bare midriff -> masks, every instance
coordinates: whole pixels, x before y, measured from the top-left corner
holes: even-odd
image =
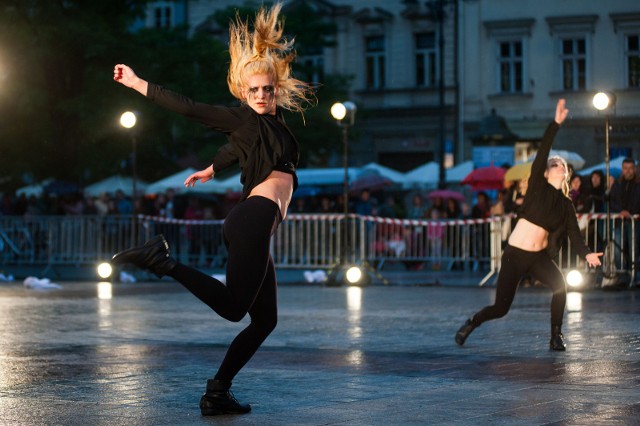
[[[272,171],[268,177],[262,182],[253,188],[248,197],[255,196],[261,196],[270,199],[279,206],[283,221],[286,216],[286,213],[293,194],[293,177],[291,174],[278,171]]]
[[[515,228],[511,234],[508,241],[511,246],[527,251],[536,252],[543,250],[548,246],[548,231],[541,227],[525,219],[522,218],[518,220]]]

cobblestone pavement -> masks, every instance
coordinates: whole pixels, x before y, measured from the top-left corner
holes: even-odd
[[[211,378],[230,341],[246,323],[226,323],[173,281],[115,285],[93,282],[61,282],[62,290],[39,292],[24,289],[21,284],[0,284],[0,424],[7,425],[348,425],[482,425],[552,425],[640,424],[640,291],[607,292],[600,290],[569,294],[564,330],[569,349],[564,354],[548,351],[550,293],[543,289],[521,289],[508,316],[477,328],[463,348],[455,344],[452,336],[467,316],[493,300],[494,288],[439,286],[374,286],[363,288],[282,285],[279,290],[280,312],[278,327],[234,382],[233,390],[240,401],[252,403],[253,412],[243,416],[200,417],[198,402],[207,378]]]

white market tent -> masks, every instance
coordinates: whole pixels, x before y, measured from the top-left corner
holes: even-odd
[[[133,178],[119,175],[114,175],[89,185],[84,188],[84,193],[91,196],[98,196],[104,193],[109,193],[113,195],[117,190],[121,190],[126,196],[131,196],[133,189]],[[136,181],[136,190],[139,194],[144,193],[149,183],[139,180]]]
[[[55,179],[49,177],[41,182],[22,187],[16,190],[16,196],[20,196],[24,194],[27,197],[33,196],[40,197],[43,193],[45,187]]]
[[[424,164],[405,173],[405,179],[404,184],[405,188],[435,185],[438,181],[439,171],[439,164],[433,161],[428,163]]]
[[[440,167],[437,162],[432,161],[416,168],[405,173],[404,188],[417,188],[432,187],[438,184]],[[445,170],[445,183],[460,183],[474,168],[473,161],[467,161]]]
[[[338,168],[320,168],[298,169],[297,172],[299,186],[320,186],[339,185],[344,183],[344,168],[340,167]],[[349,167],[347,171],[349,181],[355,180],[360,172],[360,168]]]
[[[405,174],[393,169],[379,164],[374,162],[372,162],[360,167],[360,173],[364,174],[366,172],[371,170],[384,177],[389,179],[395,183],[400,184],[404,183],[405,179]]]
[[[146,188],[145,194],[154,194],[165,193],[168,189],[172,189],[177,193],[184,191],[186,189],[184,186],[184,182],[189,175],[197,171],[196,169],[190,167],[181,171],[166,177],[150,184]]]
[[[184,188],[184,182],[188,176],[197,171],[196,169],[190,167],[153,183],[148,186],[146,190],[146,194],[154,194],[163,193],[172,188],[177,193],[221,194],[228,192],[238,192],[242,190],[242,186],[240,182],[240,173],[235,174],[223,180],[213,179],[204,183],[197,182],[194,187],[188,188]]]
[[[451,168],[445,170],[445,175],[447,183],[461,182],[466,176],[474,170],[474,166],[473,161],[469,160],[459,164]]]
[[[573,166],[575,170],[580,170],[585,165],[585,161],[582,156],[575,152],[563,150],[551,150],[549,156],[549,157],[554,156],[558,156],[564,159],[565,161]],[[527,161],[531,161],[535,159],[536,154],[534,153],[529,157]]]
[[[596,170],[601,170],[604,174],[606,170],[606,164],[607,163],[603,162],[598,164],[580,171],[579,174],[583,176],[588,176],[592,172]],[[620,156],[610,160],[610,169],[613,168],[620,170],[622,169],[622,163],[626,156]]]

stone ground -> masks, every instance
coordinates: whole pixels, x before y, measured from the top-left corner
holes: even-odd
[[[279,288],[280,312],[278,327],[234,382],[233,389],[239,401],[251,403],[254,411],[244,416],[201,417],[198,404],[207,379],[213,375],[231,339],[246,325],[225,322],[173,281],[131,283],[61,282],[62,290],[44,291],[25,290],[20,283],[0,283],[0,424],[5,425],[382,425],[549,425],[640,424],[640,292],[591,290],[569,294],[563,330],[569,349],[564,353],[548,351],[550,293],[544,289],[520,289],[509,316],[478,327],[463,347],[456,346],[452,336],[467,316],[493,300],[494,288],[474,285],[376,285],[365,288],[283,284]],[[391,276],[391,284],[402,282],[401,275]],[[446,276],[460,284],[464,277]]]

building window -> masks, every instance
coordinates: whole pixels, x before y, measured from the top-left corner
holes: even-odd
[[[535,23],[534,19],[519,19],[514,20],[500,20],[483,22],[489,36],[493,40],[495,67],[494,87],[499,94],[522,94],[529,90],[527,65],[528,61],[528,47],[532,29]]]
[[[570,91],[581,90],[586,89],[586,40],[583,38],[567,38],[560,40],[561,46],[562,83],[562,89]]]
[[[516,41],[502,41],[498,43],[498,56],[499,78],[499,93],[522,93],[524,85],[523,82],[524,78],[523,73],[523,43],[520,39]]]
[[[380,89],[385,87],[385,43],[384,36],[372,36],[366,38],[365,42],[366,46],[366,86],[370,89]]]
[[[436,37],[435,32],[429,32],[425,33],[419,33],[415,34],[416,64],[416,85],[419,87],[431,87],[435,86],[437,80],[436,43]]]
[[[304,81],[312,83],[322,83],[324,80],[324,60],[323,56],[319,55],[305,55],[300,58],[298,62],[302,65],[302,73],[304,77]]]
[[[154,7],[154,24],[155,28],[168,28],[172,26],[172,7],[167,5],[160,5]]]
[[[625,54],[627,63],[627,87],[632,88],[640,88],[640,35],[636,34],[631,35],[627,35],[626,38]]]

